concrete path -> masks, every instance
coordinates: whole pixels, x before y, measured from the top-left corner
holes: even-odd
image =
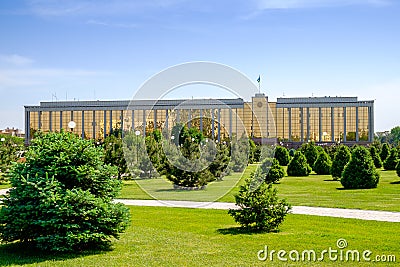
[[[330,208],[299,206],[293,206],[291,213],[296,214],[308,215],[323,216],[345,218],[349,218],[365,220],[369,220],[391,222],[400,222],[400,212],[377,211],[369,210],[348,209]],[[120,199],[116,199],[115,201],[126,205],[137,206],[146,206],[169,207],[195,208],[210,209],[220,209],[224,210],[237,208],[234,203],[218,202],[204,202],[182,201],[154,200],[142,200]],[[8,189],[0,189],[0,195],[5,194]]]

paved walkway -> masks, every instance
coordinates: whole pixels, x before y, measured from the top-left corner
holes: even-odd
[[[369,210],[348,209],[330,208],[299,206],[293,206],[291,213],[296,214],[310,215],[345,218],[349,218],[365,220],[369,220],[391,222],[400,222],[400,212],[377,211]],[[204,202],[182,201],[153,200],[142,200],[120,199],[116,199],[115,201],[126,205],[139,206],[175,207],[190,208],[215,209],[220,209],[225,210],[233,208],[237,208],[234,203],[218,202]],[[0,195],[5,194],[8,189],[0,190]]]

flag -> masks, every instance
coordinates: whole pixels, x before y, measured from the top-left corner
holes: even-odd
[[[258,83],[260,83],[261,79],[260,78],[260,74],[257,80]]]

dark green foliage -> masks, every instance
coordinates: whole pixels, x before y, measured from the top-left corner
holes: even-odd
[[[345,167],[340,181],[344,188],[349,189],[362,189],[375,188],[379,182],[380,177],[375,167],[371,156],[369,152],[365,147],[359,146],[353,150],[350,161]]]
[[[296,151],[294,156],[290,162],[288,166],[287,171],[288,176],[308,176],[311,172],[312,170],[310,166],[307,162],[306,157],[300,152],[302,151]]]
[[[121,178],[121,175],[126,173],[128,171],[127,164],[125,160],[123,148],[123,144],[121,136],[117,136],[113,134],[108,136],[104,139],[103,145],[104,149],[104,161],[106,164],[110,164],[117,167],[118,171],[118,178]]]
[[[398,162],[398,152],[396,148],[392,148],[389,155],[383,163],[383,166],[385,170],[395,170]]]
[[[272,188],[272,184],[266,184],[264,181],[259,184],[261,177],[255,177],[253,172],[250,178],[246,180],[245,184],[240,186],[239,193],[235,197],[236,204],[240,209],[230,209],[228,212],[234,219],[238,223],[244,228],[246,228],[250,230],[265,231],[269,232],[277,229],[280,224],[284,221],[285,217],[292,207],[284,199],[282,200],[278,199],[277,194],[277,190]]]
[[[12,163],[17,161],[22,155],[23,149],[24,151],[24,146],[23,139],[19,137],[15,137],[13,136],[0,134],[0,182],[4,182],[1,180],[6,178],[6,175],[3,175],[11,166]]]
[[[248,161],[251,165],[252,164],[258,161],[258,159],[256,159],[256,153],[257,147],[253,140],[250,137],[249,139],[249,150]]]
[[[312,168],[318,156],[318,150],[313,141],[309,143],[306,143],[302,145],[301,150],[307,160],[307,162]]]
[[[228,174],[229,170],[228,169],[228,165],[230,161],[230,152],[229,145],[225,143],[220,143],[216,145],[216,153],[214,159],[210,159],[211,163],[208,168],[209,170],[212,174],[217,180],[222,180],[224,176]]]
[[[333,160],[331,170],[331,174],[334,180],[340,179],[342,177],[342,173],[346,164],[350,161],[351,157],[351,153],[349,148],[348,147],[344,145],[340,145],[337,149],[336,153]]]
[[[160,143],[156,142],[157,135],[150,135],[145,138],[145,149],[143,149],[139,155],[139,165],[138,167],[140,171],[140,177],[145,178],[150,178],[159,177],[159,173],[156,171],[162,169],[162,165],[163,163]]]
[[[322,175],[329,175],[331,172],[332,162],[328,154],[323,150],[319,153],[319,154],[314,164],[314,170],[317,174]]]
[[[203,137],[197,128],[191,128],[190,130],[185,126],[180,129],[179,133],[175,128],[171,131],[180,136],[178,141],[173,141],[177,143],[164,144],[164,148],[168,149],[166,157],[169,161],[164,163],[165,173],[168,180],[170,180],[176,186],[194,188],[199,188],[216,179],[207,167],[207,164],[209,159],[208,146],[211,146],[212,151],[216,152],[214,143],[210,140],[206,145],[202,146],[203,142]],[[215,173],[220,171],[215,169]],[[202,153],[204,148],[205,152]]]
[[[285,176],[285,172],[284,168],[280,165],[277,159],[273,158],[266,158],[262,163],[260,167],[260,169],[262,173],[262,177],[264,177],[264,181],[267,183],[275,183]]]
[[[129,211],[123,204],[116,204],[111,201],[117,195],[121,187],[121,181],[117,179],[117,171],[115,167],[103,164],[102,157],[102,149],[94,147],[91,141],[84,140],[70,133],[61,132],[40,135],[33,139],[26,155],[26,163],[17,163],[10,172],[10,178],[13,188],[3,201],[3,205],[0,214],[0,238],[5,242],[21,241],[30,242],[35,246],[43,250],[64,252],[109,247],[112,238],[118,238],[119,233],[123,232],[129,222]]]
[[[376,168],[380,168],[384,165],[383,164],[380,157],[379,152],[378,154],[377,150],[375,146],[371,146],[370,149],[370,153],[373,160],[374,164]]]
[[[296,150],[292,148],[292,149],[289,150],[289,156],[292,157],[293,157],[296,151]]]
[[[399,177],[400,177],[400,162],[399,164],[400,161],[399,161],[396,167],[396,172]]]
[[[244,170],[248,163],[249,145],[246,136],[243,136],[239,139],[234,139],[232,140],[231,153],[231,162],[230,162],[232,170],[235,172],[241,172]]]
[[[389,155],[390,153],[390,147],[388,143],[383,143],[380,155],[382,162],[384,162]]]
[[[330,159],[332,159],[333,160],[336,154],[337,150],[339,146],[335,145],[330,145],[332,146],[325,146],[324,148],[325,152],[329,155]]]
[[[290,159],[289,152],[286,148],[281,146],[277,146],[275,150],[275,157],[278,161],[281,166],[287,166],[289,163]]]

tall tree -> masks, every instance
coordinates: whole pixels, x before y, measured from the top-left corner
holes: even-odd
[[[351,157],[351,153],[349,148],[345,145],[340,145],[337,150],[333,160],[331,170],[331,174],[334,180],[340,179],[342,177],[342,173],[346,164],[350,161]]]

